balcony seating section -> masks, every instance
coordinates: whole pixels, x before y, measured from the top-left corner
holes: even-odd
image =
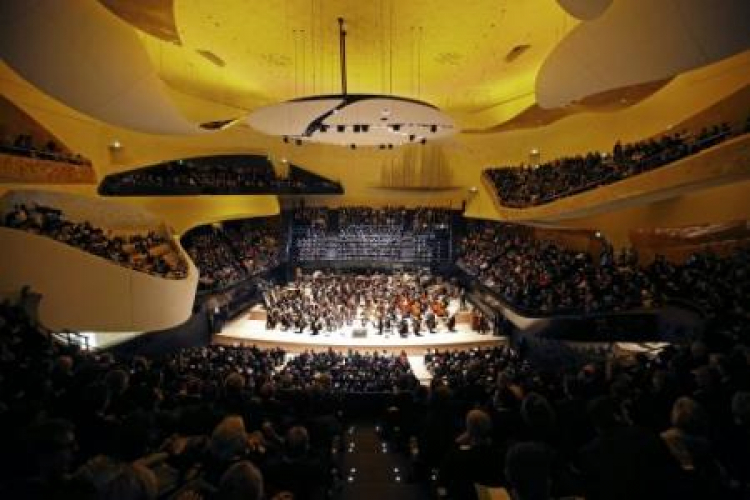
[[[252,194],[339,194],[343,192],[341,185],[309,172],[297,166],[290,166],[289,176],[285,179],[278,178],[271,162],[266,156],[254,155],[222,155],[176,160],[138,169],[106,176],[99,187],[100,194],[111,196],[168,196]]]
[[[725,123],[693,132],[683,131],[628,144],[616,143],[610,152],[595,151],[571,157],[562,157],[541,164],[497,167],[485,170],[485,175],[491,180],[501,205],[511,208],[525,208],[544,204],[641,174],[673,163],[681,159],[712,147],[731,138],[748,132],[750,125],[750,119],[744,127],[738,126],[732,127]]]
[[[199,291],[216,291],[227,288],[261,273],[271,270],[280,263],[283,244],[279,217],[267,217],[224,222],[219,226],[205,225],[192,229],[183,236],[182,244],[200,271]]]
[[[187,277],[187,264],[172,241],[165,235],[152,231],[146,233],[116,234],[111,230],[94,226],[87,221],[80,222],[68,220],[62,211],[52,207],[37,204],[31,205],[19,204],[6,213],[3,222],[5,227],[25,231],[44,236],[112,261],[120,265],[142,272],[171,279],[181,279]]]

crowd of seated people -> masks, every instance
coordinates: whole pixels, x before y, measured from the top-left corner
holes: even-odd
[[[607,251],[597,262],[589,253],[569,250],[553,242],[535,238],[529,227],[479,222],[471,226],[461,244],[459,263],[465,270],[479,278],[485,285],[499,293],[509,303],[526,312],[557,313],[590,313],[623,310],[654,304],[657,299],[652,281],[647,273],[637,265],[633,254],[623,252],[616,256]]]
[[[19,204],[5,214],[4,223],[5,227],[26,231],[48,237],[135,270],[172,279],[181,279],[187,276],[187,264],[181,256],[170,239],[154,232],[145,234],[115,235],[110,231],[94,226],[87,221],[77,222],[66,219],[61,210],[37,204],[31,205]]]
[[[683,264],[672,264],[661,258],[646,266],[639,265],[635,251],[624,251],[615,256],[609,247],[596,260],[588,253],[571,251],[550,241],[536,239],[529,228],[500,224],[478,223],[471,226],[462,244],[462,255],[457,262],[468,272],[478,277],[485,285],[499,293],[508,303],[528,312],[555,313],[591,313],[657,306],[667,299],[681,298],[700,303],[708,314],[716,316],[722,311],[727,311],[725,317],[746,316],[750,308],[747,297],[750,290],[750,248],[738,247],[729,255],[720,257],[708,251],[695,254]]]
[[[333,479],[330,466],[331,446],[339,425],[339,407],[337,394],[321,380],[308,381],[301,387],[277,392],[272,377],[286,357],[282,349],[260,350],[253,347],[205,347],[189,349],[151,359],[139,356],[120,360],[110,353],[93,353],[53,342],[47,331],[31,322],[21,305],[0,304],[0,342],[2,374],[0,381],[0,431],[3,440],[0,497],[11,499],[153,499],[239,498],[259,500],[285,492],[297,498],[323,499]]]
[[[477,348],[470,350],[429,352],[424,359],[433,376],[431,396],[424,409],[414,410],[411,402],[401,408],[404,419],[398,422],[419,437],[420,454],[427,467],[437,470],[437,482],[453,498],[476,498],[473,483],[505,488],[519,498],[556,498],[572,496],[589,499],[635,499],[690,498],[745,499],[750,492],[750,349],[746,340],[727,349],[711,350],[700,340],[680,346],[671,346],[654,356],[641,355],[626,359],[607,357],[595,362],[586,362],[563,372],[554,368],[534,366],[510,348]],[[529,456],[523,470],[514,470],[521,446]],[[465,414],[465,425],[457,424]],[[532,446],[537,460],[531,460]]]
[[[391,392],[397,387],[404,389],[413,389],[419,384],[412,371],[406,354],[395,355],[384,353],[361,353],[353,350],[345,354],[330,349],[322,352],[307,351],[289,360],[278,373],[277,378],[279,387],[303,388],[318,376],[330,377],[329,383],[335,391],[352,392]]]
[[[334,261],[338,260],[398,262],[434,262],[450,259],[450,228],[454,211],[446,208],[430,207],[407,208],[403,207],[388,207],[376,208],[361,206],[351,206],[338,208],[316,207],[299,207],[293,212],[294,243],[292,247],[292,258],[301,261]]]
[[[713,146],[731,137],[733,133],[728,124],[723,123],[709,128],[704,128],[697,134],[675,133],[627,144],[616,143],[610,152],[591,152],[576,156],[559,158],[541,165],[493,168],[485,170],[494,185],[501,203],[506,206],[522,208],[547,203],[557,199],[618,181],[665,165]]]
[[[308,330],[314,335],[324,332],[343,331],[345,327],[373,329],[378,334],[397,333],[405,337],[412,333],[420,337],[426,332],[434,333],[439,328],[453,331],[455,327],[455,312],[459,306],[456,302],[461,292],[455,284],[444,282],[427,273],[399,274],[323,272],[317,271],[312,274],[300,274],[291,285],[269,287],[264,294],[267,312],[267,329],[277,329],[301,333]]]
[[[60,146],[51,139],[45,142],[43,145],[36,143],[31,134],[19,134],[14,138],[7,138],[0,143],[0,152],[6,153],[14,155],[62,162],[74,165],[87,166],[91,165],[91,161],[79,154],[70,154],[62,150]]]
[[[260,218],[225,222],[219,227],[206,225],[190,230],[182,239],[182,244],[200,271],[199,290],[215,291],[228,287],[255,275],[268,271],[279,265],[281,257],[281,235],[278,218]]]
[[[264,157],[235,155],[208,157],[171,161],[158,165],[110,175],[105,178],[100,188],[101,194],[112,195],[149,195],[164,194],[168,195],[274,193],[337,193],[341,192],[341,186],[324,178],[302,170],[298,167],[291,167],[288,177],[284,179],[277,177],[272,164]]]
[[[506,347],[428,352],[424,362],[434,377],[429,387],[417,385],[405,356],[310,351],[290,360],[281,349],[261,350],[254,347],[212,346],[187,349],[152,358],[137,356],[121,360],[109,353],[94,353],[54,342],[47,331],[31,320],[24,305],[5,302],[0,305],[0,424],[4,468],[0,468],[0,495],[4,498],[136,498],[224,498],[240,488],[244,498],[270,498],[285,490],[300,498],[322,498],[336,476],[330,475],[334,438],[341,433],[344,392],[390,392],[384,432],[411,445],[416,479],[432,476],[448,498],[477,499],[474,483],[505,488],[514,499],[549,499],[575,495],[589,499],[745,499],[750,491],[750,349],[746,335],[723,345],[709,340],[713,330],[689,344],[670,346],[654,356],[620,360],[608,356],[564,370],[555,365],[537,366],[519,351]],[[696,260],[688,274],[716,272],[723,264]],[[736,271],[721,271],[725,280],[741,278]],[[720,293],[714,305],[729,305]]]

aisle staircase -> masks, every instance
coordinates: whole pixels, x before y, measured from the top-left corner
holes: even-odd
[[[396,452],[391,444],[381,438],[375,425],[370,423],[351,426],[346,433],[341,471],[344,481],[339,497],[342,500],[426,500],[430,498],[428,488],[422,483],[414,483],[409,476],[410,466],[408,458],[402,453]]]

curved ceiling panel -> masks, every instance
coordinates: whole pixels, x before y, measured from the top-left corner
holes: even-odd
[[[558,0],[558,4],[570,15],[580,20],[593,20],[600,16],[609,8],[613,1],[614,0]]]
[[[589,96],[583,99],[575,105],[548,109],[541,108],[536,104],[529,106],[514,117],[496,126],[483,129],[463,130],[467,133],[495,133],[510,130],[515,130],[546,126],[559,120],[577,113],[586,112],[593,112],[616,111],[636,104],[648,98],[663,88],[674,79],[669,78],[660,80],[607,91]]]
[[[181,42],[174,15],[174,0],[151,0],[147,2],[134,2],[130,0],[99,0],[105,7],[120,18],[141,30],[153,36],[165,41],[179,45]]]
[[[0,54],[11,67],[27,80],[53,97],[76,109],[108,123],[143,132],[159,134],[194,134],[203,132],[199,126],[185,119],[167,96],[164,83],[157,75],[135,31],[95,1],[60,2],[55,0],[6,0],[0,3],[0,18],[5,20],[0,36]]]
[[[745,0],[719,0],[708,2],[701,0],[628,0],[617,2],[600,18],[580,24],[555,48],[542,65],[536,80],[536,94],[539,105],[545,108],[559,107],[603,91],[666,78],[716,61],[747,49],[750,45],[750,32],[745,24],[750,17],[750,3]]]

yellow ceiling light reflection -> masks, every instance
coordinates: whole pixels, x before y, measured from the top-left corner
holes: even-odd
[[[262,89],[255,89],[225,66],[220,66],[192,48],[166,42],[139,31],[140,38],[160,76],[173,92],[172,98],[188,119],[198,122],[244,116],[249,110],[263,104]],[[199,100],[203,106],[198,105]]]
[[[163,79],[177,90],[228,106],[249,110],[259,106],[312,94],[336,93],[340,91],[339,60],[336,19],[344,16],[349,27],[347,60],[350,92],[387,93],[424,100],[458,116],[464,127],[490,126],[513,116],[533,103],[534,77],[547,54],[578,23],[550,0],[505,1],[479,0],[465,3],[429,0],[376,0],[365,2],[358,0],[227,0],[215,1],[183,0],[174,2],[174,18],[182,46],[173,45],[146,35],[141,35]],[[515,59],[508,56],[518,47],[525,47]]]

